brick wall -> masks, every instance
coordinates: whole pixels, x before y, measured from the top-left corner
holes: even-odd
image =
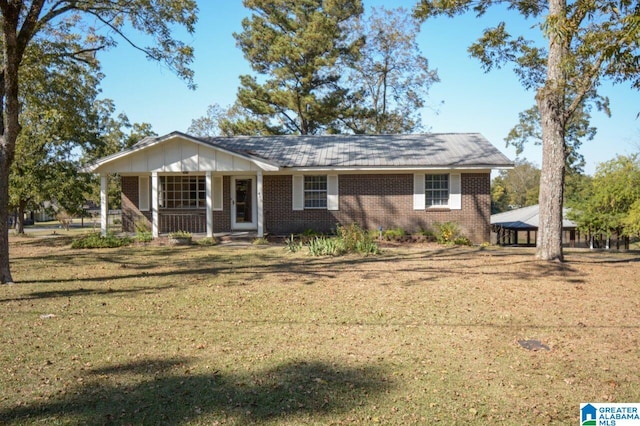
[[[307,229],[326,231],[334,229],[337,223],[345,224],[356,223],[368,229],[401,227],[409,232],[432,228],[434,223],[452,221],[458,223],[463,234],[476,244],[490,240],[490,173],[477,173],[473,174],[462,174],[462,210],[437,209],[413,210],[413,174],[373,175],[339,175],[339,211],[315,210],[292,211],[292,176],[264,176],[264,203],[265,231],[274,234],[285,234],[301,232]]]
[[[263,186],[265,231],[272,234],[285,235],[311,229],[318,231],[331,231],[339,223],[344,224],[357,223],[367,229],[389,228],[400,227],[409,232],[432,228],[434,223],[452,221],[458,223],[463,234],[476,244],[490,240],[490,173],[474,173],[461,175],[462,199],[462,210],[437,209],[413,211],[413,174],[357,175],[339,175],[339,211],[317,210],[292,211],[292,177],[285,175],[264,176]],[[206,219],[204,210],[160,210],[160,232],[165,233],[180,229],[192,232],[206,232]],[[123,230],[135,233],[135,221],[145,221],[151,229],[151,212],[140,212],[138,208],[138,177],[122,177],[122,190]],[[214,232],[230,232],[230,176],[225,176],[223,180],[224,194],[222,211],[214,211]]]
[[[136,224],[141,228],[146,227],[147,230],[151,231],[151,211],[141,212],[138,207],[139,198],[138,176],[123,176],[121,179],[122,195],[121,193],[122,211],[122,228],[124,232],[136,232]]]

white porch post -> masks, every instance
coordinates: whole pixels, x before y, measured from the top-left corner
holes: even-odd
[[[213,237],[213,185],[212,172],[207,170],[206,175],[206,227],[207,237]]]
[[[106,237],[108,229],[108,174],[100,174],[100,187],[101,221],[101,235]]]
[[[158,207],[159,203],[158,196],[158,187],[159,189],[158,180],[158,172],[152,172],[151,179],[152,205],[152,238],[159,238],[159,211]]]
[[[264,223],[263,200],[263,174],[261,169],[258,169],[257,174],[257,223],[257,233],[259,238],[262,238],[264,235]]]

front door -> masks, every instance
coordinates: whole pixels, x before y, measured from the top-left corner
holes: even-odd
[[[257,229],[256,198],[256,186],[254,177],[232,177],[231,208],[232,230],[253,230]]]

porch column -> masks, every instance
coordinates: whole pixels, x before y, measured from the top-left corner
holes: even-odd
[[[101,215],[101,235],[106,237],[108,230],[108,174],[100,174],[100,193]]]
[[[207,170],[206,175],[206,229],[207,237],[213,237],[213,187],[212,172]]]
[[[159,206],[158,193],[159,186],[158,183],[158,172],[152,172],[151,177],[152,207],[152,238],[159,238],[159,213],[158,204]]]
[[[258,168],[257,175],[257,228],[257,233],[259,238],[262,238],[264,235],[264,226],[263,219],[264,221],[263,208],[263,177],[262,170]]]

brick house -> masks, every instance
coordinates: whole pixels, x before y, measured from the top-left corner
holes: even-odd
[[[109,174],[118,173],[122,183],[123,231],[134,232],[138,223],[146,224],[155,237],[178,229],[212,236],[215,232],[254,231],[258,234],[286,235],[306,230],[329,231],[338,223],[357,223],[367,229],[402,227],[409,232],[432,227],[434,223],[450,221],[457,222],[463,232],[474,244],[490,240],[490,174],[492,169],[513,167],[513,163],[479,134],[359,135],[279,136],[251,137],[246,136],[201,138],[175,132],[164,136],[143,139],[131,148],[99,160],[83,169],[101,176],[102,232],[106,234],[106,191]]]

